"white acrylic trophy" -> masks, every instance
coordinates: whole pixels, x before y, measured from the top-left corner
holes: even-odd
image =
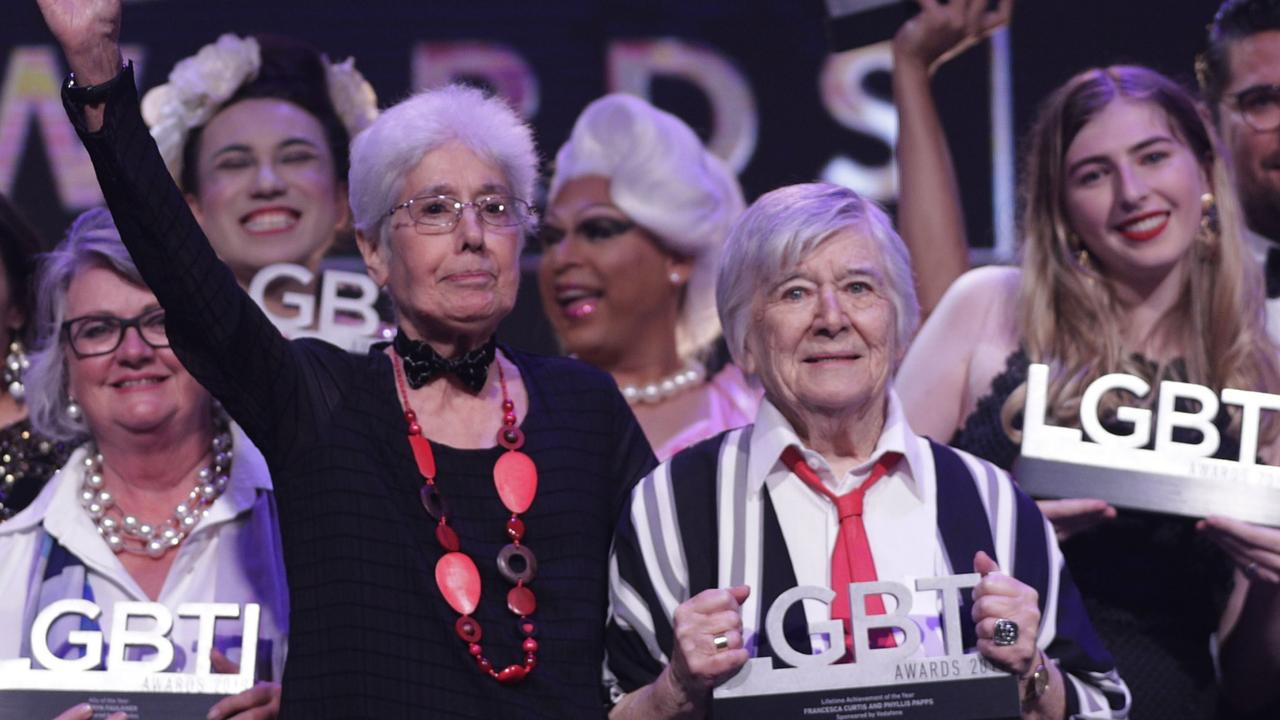
[[[811,624],[810,633],[828,635],[830,648],[821,654],[801,653],[787,644],[782,621],[790,606],[809,598],[828,604],[836,597],[831,589],[809,586],[796,587],[781,594],[766,614],[765,630],[775,657],[792,666],[775,668],[773,657],[751,658],[740,672],[715,689],[711,715],[716,720],[743,718],[819,718],[853,720],[896,718],[903,720],[1012,720],[1020,717],[1019,684],[1015,677],[994,667],[978,654],[964,654],[960,629],[960,591],[976,586],[980,578],[976,572],[962,575],[917,579],[914,587],[920,591],[934,590],[940,594],[945,655],[919,658],[922,631],[910,617],[913,591],[899,582],[883,581],[851,584],[849,596],[854,663],[836,663],[845,650],[843,624],[835,619]],[[903,642],[892,648],[869,648],[868,630],[891,627],[902,631]],[[872,616],[865,612],[865,597],[873,594],[892,595],[897,603],[894,612]]]
[[[1091,383],[1082,396],[1080,410],[1082,430],[1048,424],[1046,409],[1049,368],[1041,363],[1029,366],[1020,458],[1013,470],[1018,483],[1030,495],[1052,498],[1098,498],[1118,507],[1199,517],[1221,515],[1280,528],[1280,468],[1256,463],[1261,410],[1280,410],[1280,395],[1225,388],[1220,397],[1208,388],[1193,384],[1167,381],[1160,383],[1155,411],[1121,405],[1115,418],[1133,429],[1122,435],[1104,427],[1098,416],[1098,406],[1105,393],[1122,389],[1141,399],[1153,390],[1145,380],[1125,374],[1108,374]],[[1214,458],[1222,440],[1214,421],[1224,403],[1240,408],[1239,455],[1236,459]],[[1194,430],[1200,439],[1196,442],[1175,441],[1174,431],[1179,428]],[[1179,409],[1178,400],[1192,400],[1196,410]]]
[[[104,638],[99,631],[77,630],[69,633],[69,641],[84,651],[79,658],[64,659],[52,654],[48,644],[49,629],[58,618],[70,614],[97,621],[102,609],[88,600],[72,599],[56,601],[37,614],[31,628],[31,658],[0,661],[0,718],[50,718],[75,705],[86,702],[93,706],[97,717],[120,711],[133,720],[154,718],[203,717],[221,697],[245,691],[255,684],[260,611],[258,604],[210,603],[187,603],[177,607],[176,616],[195,619],[199,623],[195,652],[196,668],[194,673],[164,672],[174,659],[174,647],[167,637],[173,626],[175,614],[162,604],[146,602],[118,602],[113,606],[111,642],[104,657]],[[215,625],[221,619],[235,620],[243,615],[240,672],[233,674],[216,674],[210,671]],[[142,660],[126,660],[129,648],[152,647],[154,653]],[[145,631],[128,627],[134,618],[151,620]]]

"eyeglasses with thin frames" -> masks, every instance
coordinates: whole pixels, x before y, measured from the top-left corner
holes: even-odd
[[[1227,96],[1230,105],[1250,127],[1259,132],[1267,132],[1280,128],[1280,84],[1252,86],[1241,91]]]
[[[92,357],[110,354],[120,346],[127,330],[133,328],[147,345],[155,349],[168,348],[169,344],[165,327],[165,311],[161,308],[155,308],[130,318],[124,318],[103,314],[81,316],[65,321],[61,326],[63,335],[78,358]]]
[[[389,209],[386,216],[392,216],[402,208],[406,210],[417,231],[422,234],[442,234],[453,230],[459,222],[465,209],[472,208],[481,222],[491,226],[504,228],[525,225],[533,219],[534,211],[525,201],[510,195],[494,194],[481,196],[466,202],[447,195],[424,196],[412,198]]]

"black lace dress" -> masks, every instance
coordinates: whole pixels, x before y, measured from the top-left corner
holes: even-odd
[[[64,464],[71,450],[66,444],[49,440],[34,432],[28,419],[24,419],[0,429],[0,522],[6,520],[27,506],[39,493],[51,475]]]
[[[1094,625],[1116,659],[1119,671],[1133,693],[1132,719],[1161,719],[1238,718],[1236,714],[1218,709],[1218,698],[1210,642],[1231,587],[1232,566],[1221,549],[1195,532],[1196,519],[1121,509],[1116,519],[1068,539],[1061,546]],[[1006,400],[1027,378],[1028,357],[1020,349],[1008,358],[1004,370],[993,380],[991,392],[982,398],[950,444],[1010,469],[1020,450],[1003,429],[1000,412]],[[1235,440],[1224,434],[1219,456],[1235,458],[1238,450]],[[1020,414],[1013,423],[1021,426]]]

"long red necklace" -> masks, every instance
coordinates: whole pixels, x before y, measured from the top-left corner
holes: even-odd
[[[497,563],[500,574],[514,586],[507,593],[507,608],[519,617],[518,627],[523,636],[522,649],[524,653],[523,664],[512,664],[499,671],[484,654],[481,642],[483,634],[481,625],[472,615],[478,605],[481,593],[481,579],[474,561],[460,550],[458,535],[449,525],[445,504],[436,484],[436,467],[430,443],[424,436],[409,403],[401,357],[396,354],[393,362],[398,390],[404,411],[409,443],[424,482],[419,494],[424,508],[436,521],[435,538],[445,552],[435,566],[435,582],[447,602],[459,615],[454,627],[456,634],[467,646],[479,669],[501,683],[512,684],[522,681],[537,664],[536,626],[529,618],[536,609],[536,597],[528,585],[537,573],[536,557],[522,542],[526,527],[519,516],[529,508],[536,494],[537,472],[532,459],[518,450],[524,445],[524,436],[517,424],[514,405],[509,396],[501,363],[496,363],[502,395],[503,425],[497,435],[498,444],[507,449],[495,464],[493,471],[495,488],[503,504],[512,513],[505,523],[505,535],[511,541],[499,552]]]

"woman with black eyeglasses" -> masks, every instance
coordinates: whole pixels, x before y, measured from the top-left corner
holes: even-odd
[[[416,95],[385,111],[352,145],[349,191],[359,244],[371,277],[393,300],[399,321],[396,342],[359,357],[317,340],[285,340],[236,283],[191,216],[141,121],[130,68],[121,70],[119,0],[41,0],[41,7],[74,72],[64,95],[70,115],[86,145],[125,243],[166,312],[167,336],[177,355],[262,450],[273,473],[291,598],[290,654],[283,682],[282,713],[298,717],[603,717],[602,681],[608,552],[615,521],[633,483],[654,465],[653,452],[609,376],[576,361],[532,356],[498,343],[493,333],[516,299],[519,249],[536,221],[527,204],[537,176],[532,132],[504,102],[473,89],[453,86]]]
[[[122,602],[158,602],[173,610],[188,602],[257,603],[261,608],[257,665],[262,679],[279,681],[285,655],[288,610],[274,498],[265,460],[183,366],[169,346],[164,311],[143,281],[104,208],[86,212],[73,225],[66,238],[44,261],[37,279],[36,349],[25,381],[32,423],[39,432],[77,448],[28,508],[0,526],[0,659],[29,657],[34,618],[55,600],[92,600],[103,612],[85,628],[79,615],[68,615],[55,622],[44,639],[55,656],[70,660],[82,652],[74,631],[100,630],[110,643],[113,607]],[[279,683],[268,682],[215,704],[209,717],[274,717],[279,702]],[[170,636],[177,649],[167,672],[195,672],[199,622],[179,617]],[[220,620],[216,626],[214,646],[238,650],[211,658],[215,669],[226,673],[241,661],[240,620]],[[91,717],[84,705],[65,717]]]

